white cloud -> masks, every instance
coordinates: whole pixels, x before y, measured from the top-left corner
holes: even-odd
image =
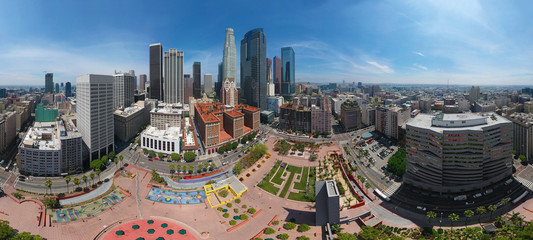
[[[418,51],[417,51],[413,52],[413,53],[423,57],[426,56],[424,54]]]
[[[417,64],[414,64],[412,65],[420,69],[427,71],[429,69],[425,66]]]
[[[382,65],[374,61],[367,61],[367,63],[374,66],[379,69],[385,73],[394,73],[394,70],[389,67],[390,66]]]

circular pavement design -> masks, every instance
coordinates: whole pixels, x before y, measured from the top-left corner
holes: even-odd
[[[100,211],[103,205],[103,204],[95,202],[94,202],[90,204],[85,206],[81,211],[82,213],[87,214],[87,215],[96,213]]]
[[[177,224],[168,221],[157,219],[144,219],[142,220],[137,220],[124,223],[113,229],[108,231],[108,233],[104,236],[103,240],[127,240],[148,239],[171,240],[169,239],[188,240],[197,240],[197,238],[187,229]]]

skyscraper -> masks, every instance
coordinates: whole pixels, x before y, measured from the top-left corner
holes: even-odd
[[[200,98],[202,97],[201,88],[201,63],[199,62],[194,62],[193,65],[193,97],[196,98]]]
[[[235,81],[231,81],[231,78],[225,78],[222,84],[220,102],[221,102],[226,105],[234,106],[238,105],[238,90],[237,90]]]
[[[211,93],[213,91],[212,74],[204,74],[204,92],[207,93]]]
[[[292,47],[282,47],[281,50],[281,56],[282,54],[281,60],[282,64],[281,68],[282,74],[282,95],[290,95],[295,93],[295,55],[294,51]]]
[[[59,93],[60,91],[59,87],[59,83],[56,83],[55,86],[55,93]]]
[[[53,93],[54,91],[53,74],[54,73],[46,73],[45,76],[45,93]]]
[[[61,89],[62,88],[64,87],[64,83],[62,81],[60,84]]]
[[[2,88],[1,90],[0,88],[0,98],[6,98],[7,96],[7,90],[6,88]]]
[[[141,74],[139,77],[139,90],[145,90],[145,86],[147,78],[147,75],[145,74]]]
[[[227,78],[233,79],[234,82],[236,79],[236,50],[235,43],[234,30],[231,28],[227,28],[226,31],[225,38],[225,42],[223,52],[223,72],[221,81],[222,81]]]
[[[266,67],[267,73],[266,71],[267,77],[267,96],[274,96],[275,94],[275,89],[273,81],[272,70],[272,59],[267,58],[266,61],[267,66]]]
[[[178,51],[175,49],[169,49],[169,52],[164,52],[164,62],[165,66],[164,71],[165,75],[164,88],[164,103],[184,103],[184,84],[183,67],[184,51]]]
[[[118,108],[125,108],[130,106],[134,102],[135,86],[135,76],[129,73],[117,73],[113,75],[114,81],[113,80],[114,97],[113,95],[114,103],[113,107]]]
[[[281,94],[282,92],[282,87],[281,83],[282,79],[281,64],[281,60],[279,57],[275,56],[273,59],[273,80],[275,87],[275,94]]]
[[[72,93],[71,84],[70,82],[66,82],[65,87],[65,96],[68,97],[72,97]]]
[[[161,43],[153,44],[149,46],[150,76],[150,93],[149,95],[151,99],[163,100],[163,91],[162,87],[163,79],[163,65],[162,61],[163,57],[163,49]]]
[[[193,96],[193,79],[192,79],[190,74],[184,74],[184,103],[187,104],[189,103],[189,98]]]
[[[215,84],[215,90],[216,96],[219,100],[221,96],[220,96],[222,84],[223,68],[223,62],[220,62],[218,65],[218,69],[217,82]]]
[[[257,107],[263,110],[267,110],[267,98],[266,93],[267,93],[266,70],[266,38],[262,28],[256,28],[246,33],[241,42],[241,75],[241,88],[246,90],[243,93],[247,104],[253,106]]]
[[[89,154],[89,160],[98,159],[106,155],[113,150],[114,140],[113,93],[113,84],[114,80],[113,76],[107,75],[100,75],[88,74],[77,77],[76,81],[77,89],[77,127],[88,150]]]
[[[476,87],[472,86],[470,90],[469,96],[469,100],[471,104],[478,100],[480,97],[480,90],[479,86]]]

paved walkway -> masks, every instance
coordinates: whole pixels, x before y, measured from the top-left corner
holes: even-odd
[[[86,194],[79,196],[67,199],[60,200],[61,207],[62,206],[71,205],[80,203],[88,201],[101,195],[108,191],[111,187],[113,183],[111,182],[113,181],[107,181],[109,182],[104,182],[101,186],[94,190]]]
[[[230,171],[226,174],[224,174],[218,177],[199,182],[191,183],[178,183],[173,180],[169,177],[167,176],[163,176],[168,185],[169,186],[176,189],[190,189],[203,188],[204,184],[205,186],[209,180],[214,180],[218,182],[232,176],[233,175],[232,171]]]

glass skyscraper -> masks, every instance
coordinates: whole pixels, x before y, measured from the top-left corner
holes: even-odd
[[[294,51],[292,47],[282,47],[281,50],[281,60],[282,64],[281,68],[282,72],[282,95],[290,95],[295,93],[295,55]]]
[[[243,95],[248,105],[258,107],[262,110],[266,110],[268,108],[267,103],[267,90],[266,67],[266,37],[263,31],[263,28],[256,28],[246,33],[244,37],[241,41],[241,89],[243,89]]]
[[[161,43],[151,44],[149,47],[149,64],[150,70],[149,68],[150,74],[149,72],[150,78],[150,91],[149,98],[152,99],[163,100],[163,92],[162,88],[163,80],[163,49]]]

